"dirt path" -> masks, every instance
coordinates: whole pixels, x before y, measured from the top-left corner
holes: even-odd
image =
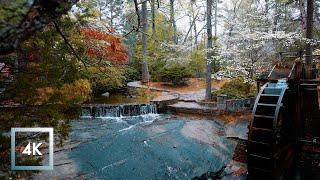
[[[191,101],[195,102],[204,100],[205,96],[205,84],[204,80],[196,78],[192,78],[188,81],[190,82],[189,84],[185,86],[175,87],[167,83],[161,82],[151,82],[145,85],[143,83],[142,85],[140,81],[133,82],[129,82],[128,85],[130,87],[146,89],[163,92],[161,96],[156,98],[159,99],[168,99],[164,96],[178,96],[179,100],[182,101]],[[221,88],[227,81],[225,80],[218,81],[214,80],[212,84],[212,91],[217,90]]]

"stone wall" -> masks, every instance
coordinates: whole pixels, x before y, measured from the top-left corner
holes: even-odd
[[[173,95],[166,95],[165,98],[157,98],[152,100],[151,103],[152,103],[156,104],[158,112],[159,113],[164,113],[168,110],[168,106],[170,105],[178,102],[179,96],[175,94],[171,94]]]
[[[221,110],[232,112],[236,112],[249,110],[253,108],[255,100],[255,97],[250,98],[236,99],[228,99],[226,95],[222,95],[217,98],[217,107],[220,111]]]

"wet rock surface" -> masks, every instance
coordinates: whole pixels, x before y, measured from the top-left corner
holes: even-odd
[[[242,122],[238,125],[227,125],[220,121],[210,119],[198,120],[191,120],[190,118],[178,117],[167,115],[146,115],[141,116],[122,118],[86,119],[72,122],[73,130],[71,136],[71,141],[79,141],[80,145],[59,152],[55,154],[55,166],[54,171],[46,172],[42,172],[35,177],[39,179],[55,178],[59,179],[74,178],[80,177],[87,179],[190,179],[194,178],[199,179],[204,179],[213,178],[213,175],[223,179],[243,179],[243,166],[236,163],[233,159],[237,142],[227,137],[229,132],[238,132],[234,128],[242,132],[247,125]],[[234,173],[239,171],[240,175]]]

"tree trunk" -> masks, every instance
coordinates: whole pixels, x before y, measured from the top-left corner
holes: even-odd
[[[303,31],[306,27],[306,16],[304,0],[299,0],[299,7],[301,19],[301,28]]]
[[[155,18],[155,12],[156,14],[155,10],[156,12],[155,7],[155,0],[151,0],[151,6],[152,20],[152,38],[155,39],[156,39],[156,33]]]
[[[173,37],[173,41],[176,45],[178,42],[177,35],[177,31],[175,19],[174,14],[174,0],[170,0],[170,18],[171,24],[173,28],[173,34],[174,32]]]
[[[306,38],[310,40],[313,38],[313,23],[314,5],[314,1],[312,0],[308,0],[307,3],[307,14],[306,31]],[[311,78],[312,74],[312,47],[310,43],[307,43],[306,46],[306,76],[309,80]]]
[[[147,34],[146,36],[147,30],[147,24],[148,26],[147,17],[147,1],[144,1],[142,4],[141,18],[142,30],[142,53],[143,57],[142,64],[142,83],[148,83],[150,78],[147,62],[146,63],[145,58],[147,55]]]
[[[196,19],[194,17],[192,21],[190,16],[189,21],[190,26],[187,32],[183,41],[183,44],[186,42],[188,37],[191,31],[191,35],[192,38],[192,34],[191,30],[192,31],[193,24],[194,26],[195,24]]]
[[[206,91],[205,100],[210,101],[211,99],[211,81],[212,65],[211,67],[212,59],[212,26],[211,22],[212,16],[212,0],[207,0],[207,59],[206,76]]]
[[[215,30],[214,36],[217,37],[217,20],[218,14],[217,16],[218,4],[218,0],[214,0],[215,2],[215,28],[214,26]]]
[[[195,22],[194,23],[193,29],[194,33],[194,45],[196,48],[197,50],[198,41],[198,39],[197,32],[198,34],[197,30],[197,26],[196,19],[195,18],[197,17],[195,17],[193,5],[196,3],[192,1],[191,2],[191,6],[192,18],[193,18]]]
[[[278,30],[277,27],[278,26],[279,12],[278,4],[276,1],[275,6],[275,15],[273,21],[273,30],[272,28],[273,33]]]
[[[195,33],[194,38],[194,43],[197,50],[198,41],[198,38],[197,27],[195,23],[194,26],[194,35]]]
[[[214,19],[215,17],[214,22],[215,20],[214,30],[214,34],[216,40],[217,37],[217,23],[218,13],[217,15],[218,9],[218,0],[214,0],[215,12]],[[217,70],[217,66],[216,59],[212,59],[213,66],[213,70],[215,71]]]

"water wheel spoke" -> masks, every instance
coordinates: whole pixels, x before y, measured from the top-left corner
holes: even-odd
[[[282,81],[280,82],[275,81],[267,83],[262,87],[257,97],[253,111],[253,119],[250,125],[248,140],[248,149],[247,153],[248,157],[247,159],[248,165],[248,179],[256,179],[263,178],[276,179],[281,176],[279,172],[276,168],[277,162],[279,157],[275,157],[276,154],[284,154],[280,151],[287,149],[283,149],[282,144],[279,145],[277,138],[277,133],[280,125],[279,121],[283,121],[282,111],[285,107],[283,103],[286,91],[288,88],[287,84]]]

